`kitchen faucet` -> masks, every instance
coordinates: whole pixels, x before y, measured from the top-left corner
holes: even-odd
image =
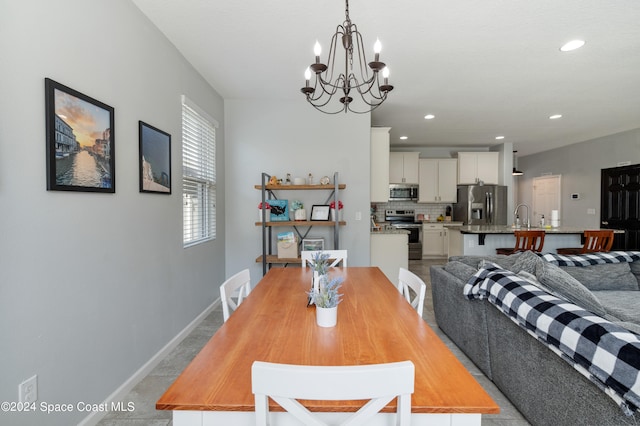
[[[524,223],[527,229],[528,228],[529,229],[531,227],[529,215],[529,206],[523,203],[517,205],[514,211],[514,216],[516,216],[518,215],[518,211],[520,207],[526,207],[527,211],[526,221]]]

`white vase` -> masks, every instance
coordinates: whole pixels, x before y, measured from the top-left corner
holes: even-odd
[[[304,209],[297,209],[299,210],[295,210],[294,216],[294,220],[297,221],[306,221],[306,210]]]
[[[330,308],[322,308],[316,306],[316,321],[318,326],[323,327],[332,327],[336,326],[337,322],[337,306]]]
[[[270,219],[271,209],[259,209],[259,219],[258,219],[261,223],[263,220],[263,214],[265,214],[265,220],[266,222],[270,221]]]
[[[330,208],[331,217],[331,221],[336,221],[336,215],[335,210],[333,207],[331,210]],[[338,211],[338,221],[342,221],[343,219],[343,211],[344,210],[340,209]]]

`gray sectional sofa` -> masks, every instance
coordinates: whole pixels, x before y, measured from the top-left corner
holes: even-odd
[[[585,266],[557,266],[530,252],[505,256],[484,257],[472,256],[451,257],[446,265],[430,267],[434,309],[437,324],[451,339],[508,398],[533,425],[613,425],[640,424],[640,415],[635,412],[635,405],[620,405],[604,392],[607,387],[587,377],[566,360],[535,337],[534,332],[506,315],[502,309],[486,300],[471,300],[463,294],[465,286],[484,265],[495,265],[535,285],[539,296],[558,297],[561,301],[555,308],[584,309],[586,315],[598,314],[596,319],[610,330],[624,330],[620,337],[631,336],[634,341],[640,332],[640,260],[626,262]],[[631,356],[638,359],[635,345]]]

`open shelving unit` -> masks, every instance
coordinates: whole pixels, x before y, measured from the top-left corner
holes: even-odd
[[[334,227],[333,237],[334,245],[333,249],[339,249],[339,236],[340,226],[346,226],[346,221],[269,221],[263,216],[262,222],[255,222],[255,226],[261,226],[262,232],[262,254],[256,258],[256,262],[262,262],[264,276],[272,264],[300,264],[301,260],[299,256],[296,258],[278,258],[277,254],[273,254],[272,231],[273,227],[292,227],[299,237],[299,246],[313,227]],[[333,176],[333,184],[325,185],[273,185],[269,184],[271,176],[266,173],[262,173],[261,184],[254,187],[261,191],[261,202],[264,203],[274,199],[279,199],[274,191],[294,191],[298,190],[325,191],[330,191],[330,194],[324,202],[324,204],[328,204],[334,200],[336,207],[339,202],[338,198],[339,190],[345,189],[347,185],[339,183],[338,172],[335,172]]]

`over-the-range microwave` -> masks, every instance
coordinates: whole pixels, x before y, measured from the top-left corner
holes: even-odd
[[[390,190],[389,201],[405,201],[418,200],[418,185],[410,184],[390,184]]]

